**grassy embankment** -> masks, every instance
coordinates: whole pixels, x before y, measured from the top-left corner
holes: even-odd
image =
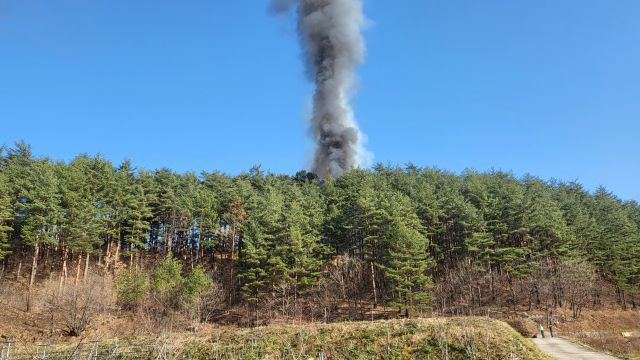
[[[204,334],[172,334],[150,346],[148,355],[134,354],[129,358],[171,358],[180,357],[196,359],[318,359],[322,353],[325,359],[496,359],[548,359],[529,340],[524,338],[505,323],[487,318],[469,317],[470,318],[439,318],[303,325],[278,325],[248,329],[217,329]],[[112,343],[102,342],[101,353],[114,349]],[[136,339],[142,343],[151,339]],[[67,351],[73,346],[69,344]]]
[[[306,326],[286,326],[219,333],[209,341],[194,348],[193,353],[204,358],[219,358],[230,355],[240,358],[287,358],[306,359],[323,353],[327,359],[370,359],[374,358],[389,359],[437,359],[441,358],[458,359],[483,358],[500,359],[516,358],[523,359],[546,359],[530,341],[523,338],[505,323],[484,318],[442,318],[436,319],[397,320]]]

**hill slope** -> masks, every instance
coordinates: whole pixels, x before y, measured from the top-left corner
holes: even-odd
[[[525,339],[505,323],[493,319],[474,317],[438,318],[301,325],[277,325],[247,329],[217,329],[198,334],[176,333],[152,339],[131,339],[126,342],[121,340],[116,350],[115,341],[101,341],[98,349],[92,342],[79,346],[73,343],[50,347],[50,352],[68,357],[72,351],[80,357],[97,350],[101,354],[113,354],[114,351],[131,354],[136,358],[155,358],[159,357],[201,359],[314,359],[318,358],[333,359],[426,359],[435,358],[462,359],[479,358],[502,359],[548,359],[529,339]],[[35,354],[36,348],[22,347],[18,352],[26,355]],[[125,343],[145,344],[130,346]]]
[[[215,358],[221,354],[239,354],[241,358],[305,358],[316,357],[322,352],[326,358],[361,359],[381,358],[386,359],[440,358],[446,353],[450,359],[488,358],[509,358],[530,359],[547,359],[528,339],[523,338],[505,323],[490,319],[473,317],[461,318],[440,318],[341,323],[325,325],[293,326],[275,326],[256,329],[235,331],[224,331],[212,337],[210,341],[198,345],[195,354],[204,358]]]

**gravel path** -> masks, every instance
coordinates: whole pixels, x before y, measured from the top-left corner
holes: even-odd
[[[548,337],[544,338],[536,338],[531,340],[544,352],[549,355],[558,360],[616,360],[617,358],[601,353],[596,352],[584,347],[560,338],[553,338]]]

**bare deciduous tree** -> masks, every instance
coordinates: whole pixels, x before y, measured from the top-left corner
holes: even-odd
[[[75,284],[65,284],[61,292],[57,280],[53,278],[43,284],[41,290],[42,310],[50,314],[52,319],[61,323],[65,328],[67,333],[71,336],[79,336],[96,316],[100,314],[107,313],[114,308],[116,301],[115,291],[110,277],[106,276],[100,276],[93,274],[89,274],[86,281]]]
[[[575,319],[579,317],[583,308],[591,302],[590,294],[592,294],[594,286],[597,280],[597,276],[593,266],[585,262],[573,262],[571,263],[563,263],[561,267],[561,281],[568,301],[572,311],[572,315]]]

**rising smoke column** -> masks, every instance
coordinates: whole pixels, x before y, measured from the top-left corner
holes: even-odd
[[[355,78],[355,68],[363,62],[365,49],[362,31],[365,21],[361,0],[271,0],[271,10],[276,13],[286,12],[295,7],[298,15],[298,29],[309,75],[315,83],[316,87],[313,102],[313,110],[311,122],[311,133],[317,145],[312,171],[322,179],[331,176],[336,177],[360,165],[361,158],[365,153],[361,145],[362,137],[355,121],[349,101],[351,88]]]

